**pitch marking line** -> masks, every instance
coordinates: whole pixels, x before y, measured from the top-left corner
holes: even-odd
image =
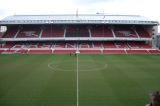
[[[52,71],[55,71],[55,67],[51,66],[53,63],[49,63],[48,66],[48,68],[52,69]]]

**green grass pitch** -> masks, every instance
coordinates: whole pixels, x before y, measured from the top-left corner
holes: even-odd
[[[79,106],[144,106],[148,101],[149,92],[150,93],[156,90],[160,90],[160,55],[78,55],[78,102]],[[0,106],[77,106],[77,59],[75,55],[70,56],[68,55],[25,55],[15,54],[13,55],[0,55]]]

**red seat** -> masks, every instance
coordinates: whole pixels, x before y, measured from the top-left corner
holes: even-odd
[[[148,54],[150,53],[146,50],[126,50],[128,54]]]
[[[52,52],[52,50],[31,50],[27,52],[30,54],[51,54]]]
[[[91,29],[92,38],[93,37],[113,37],[111,30],[112,29],[110,29],[106,26],[93,26]]]
[[[5,38],[13,38],[16,34],[18,31],[18,26],[13,26],[11,27],[12,26],[8,27],[7,31],[6,31],[2,37]]]
[[[129,27],[131,26],[115,26],[114,28],[114,32],[116,37],[135,37],[133,38],[138,37],[134,31]]]
[[[142,27],[140,26],[141,27],[136,27],[136,30],[139,36],[139,37],[144,38],[151,38],[150,34]]]
[[[125,54],[127,53],[123,50],[103,50],[103,53],[106,54]]]
[[[150,50],[148,51],[152,54],[160,54],[160,50]]]
[[[76,53],[76,50],[54,50],[54,53],[57,54],[65,54]]]
[[[60,26],[55,26],[49,25],[51,26],[45,26],[43,29],[42,38],[45,37],[63,37],[64,35],[64,28]]]
[[[82,54],[101,54],[101,50],[80,50],[78,51]]]
[[[17,38],[38,38],[41,30],[39,26],[22,26],[22,29],[21,27],[19,34],[18,32]]]

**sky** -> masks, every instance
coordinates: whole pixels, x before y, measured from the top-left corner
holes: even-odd
[[[101,13],[112,14],[131,15],[140,15],[148,17],[148,18],[153,20],[160,21],[160,0],[0,0],[0,19],[2,19],[7,16],[12,15],[29,15],[36,14],[34,15],[53,14],[76,14],[77,9],[78,10],[78,14],[96,14],[97,12]]]

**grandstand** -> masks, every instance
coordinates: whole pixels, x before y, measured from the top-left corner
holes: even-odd
[[[155,37],[157,33],[157,27],[159,23],[156,21],[152,21],[145,17],[137,15],[116,15],[94,14],[81,14],[77,15],[71,14],[66,14],[62,15],[19,15],[9,16],[0,21],[1,30],[4,26],[6,31],[1,31],[0,36],[0,53],[9,53],[42,54],[62,54],[75,53],[77,52],[83,54],[159,54],[160,50],[156,46],[155,41]]]

